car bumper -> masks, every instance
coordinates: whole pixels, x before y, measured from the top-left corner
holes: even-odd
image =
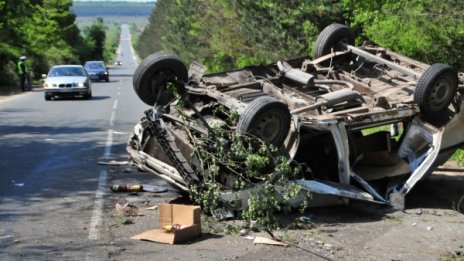
[[[44,91],[46,95],[54,95],[63,96],[67,95],[71,96],[78,95],[85,95],[91,92],[91,89],[89,88],[45,88]]]
[[[106,75],[104,74],[96,75],[98,74],[91,74],[89,75],[91,80],[93,81],[106,80],[110,77],[109,76],[107,73]]]

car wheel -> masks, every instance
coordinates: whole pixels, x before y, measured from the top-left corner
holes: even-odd
[[[156,53],[145,58],[135,71],[133,79],[133,86],[136,93],[142,101],[151,106],[156,104],[165,105],[174,98],[173,90],[168,90],[170,84],[174,83],[176,81],[186,82],[188,79],[188,72],[185,65],[176,55],[168,53]]]
[[[444,64],[433,64],[422,74],[417,83],[414,95],[414,102],[418,104],[422,114],[427,115],[435,115],[447,109],[456,93],[458,84],[458,78],[457,71],[451,66]]]
[[[89,100],[92,98],[92,93],[90,92],[84,95],[84,99]]]
[[[344,50],[339,45],[339,43],[344,43],[350,45],[354,45],[355,38],[351,30],[347,27],[343,25],[339,24],[331,24],[324,29],[319,35],[316,41],[314,53],[314,59],[319,58],[332,52]],[[332,63],[336,63],[345,62],[349,56],[345,56],[341,57],[337,57]],[[326,61],[321,64],[328,66],[330,65],[330,61]]]
[[[109,78],[106,78],[106,82],[109,82]]]
[[[236,129],[241,133],[249,134],[257,137],[267,143],[273,144],[278,147],[282,145],[286,138],[290,128],[290,124],[291,116],[288,107],[283,103],[269,96],[264,96],[254,100],[249,104],[240,118]]]
[[[51,100],[52,96],[47,94],[44,95],[46,101],[47,101]]]

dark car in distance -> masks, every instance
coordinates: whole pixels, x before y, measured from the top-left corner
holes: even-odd
[[[85,69],[89,75],[92,81],[99,81],[104,80],[109,83],[109,74],[108,69],[103,61],[87,61],[84,66]]]

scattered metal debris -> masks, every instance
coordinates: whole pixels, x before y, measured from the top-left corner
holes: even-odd
[[[0,236],[0,240],[11,238],[14,236],[11,235],[3,235],[5,236]]]
[[[287,247],[289,245],[283,242],[268,238],[264,237],[256,236],[254,239],[253,243],[256,244],[261,244],[274,245],[283,246]]]
[[[166,188],[161,186],[142,184],[144,185],[111,185],[110,188],[113,192],[148,192],[161,193],[166,192],[169,190]]]
[[[22,183],[18,183],[14,180],[12,180],[13,185],[17,187],[22,187],[26,184]]]
[[[131,162],[127,161],[120,161],[112,160],[107,162],[101,161],[100,162],[99,160],[98,165],[102,165],[117,166],[124,166],[129,164]]]
[[[129,134],[127,132],[123,132],[115,131],[113,129],[113,134],[118,135],[124,135]]]
[[[119,203],[116,203],[115,207],[117,212],[121,214],[126,217],[135,216],[139,216],[138,207],[132,204],[128,203],[127,203],[123,205]]]

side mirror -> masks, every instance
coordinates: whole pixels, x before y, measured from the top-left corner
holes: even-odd
[[[46,77],[47,79],[47,75],[45,74],[41,74],[41,78],[45,79]]]

